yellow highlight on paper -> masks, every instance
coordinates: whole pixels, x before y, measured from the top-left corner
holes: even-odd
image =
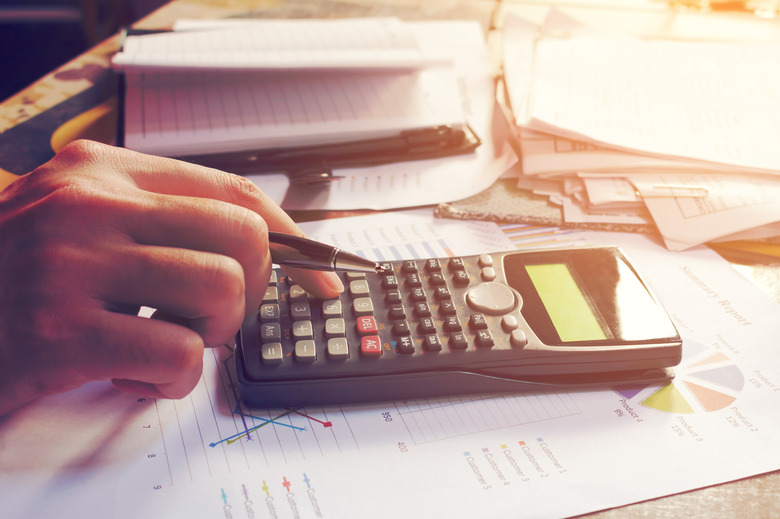
[[[604,332],[578,285],[567,266],[561,262],[556,264],[529,265],[525,267],[560,338],[564,342],[599,340],[607,339]]]

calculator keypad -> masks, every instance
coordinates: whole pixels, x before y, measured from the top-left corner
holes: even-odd
[[[258,380],[289,376],[293,370],[298,377],[304,371],[313,377],[342,376],[360,372],[403,370],[485,361],[490,352],[500,350],[510,354],[527,343],[526,332],[519,317],[519,298],[506,285],[496,282],[497,266],[489,254],[476,257],[415,260],[385,263],[385,273],[340,273],[346,288],[339,298],[322,301],[312,298],[282,271],[277,270],[256,314],[245,321],[242,331],[242,351],[248,375]]]

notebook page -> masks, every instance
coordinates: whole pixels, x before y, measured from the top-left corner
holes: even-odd
[[[326,20],[267,20],[224,24],[196,29],[135,36],[130,36],[125,40],[122,51],[113,57],[114,66],[123,70],[154,67],[177,68],[268,68],[273,69],[306,68],[418,68],[428,64],[444,62],[444,58],[425,54],[421,50],[413,32],[406,24],[395,18],[372,18],[368,19]]]
[[[171,156],[291,147],[393,136],[404,130],[442,125],[461,126],[464,120],[456,77],[451,67],[431,67],[420,71],[402,74],[386,72],[329,74],[308,72],[295,72],[266,74],[248,71],[214,74],[204,71],[191,71],[174,73],[152,72],[129,76],[126,98],[125,144],[128,148],[152,154]]]

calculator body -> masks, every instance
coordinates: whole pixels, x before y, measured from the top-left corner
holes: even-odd
[[[665,310],[621,250],[611,247],[499,252],[474,256],[385,262],[385,273],[339,272],[346,289],[337,299],[323,301],[310,296],[280,270],[275,270],[261,306],[245,320],[236,337],[237,378],[244,402],[252,406],[281,407],[422,398],[474,393],[494,393],[605,387],[666,382],[673,374],[670,368],[681,361],[681,339]]]

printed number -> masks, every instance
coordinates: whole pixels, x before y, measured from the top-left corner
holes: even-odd
[[[392,421],[392,417],[390,412],[383,412],[382,415],[385,421],[388,422]]]
[[[408,452],[408,448],[405,444],[404,442],[398,442],[398,447],[401,453],[402,452]]]
[[[153,489],[158,490],[162,488],[162,485],[157,485],[153,487]]]
[[[148,454],[147,457],[151,459],[151,458],[155,458],[156,456],[156,454],[152,453],[153,454]]]

